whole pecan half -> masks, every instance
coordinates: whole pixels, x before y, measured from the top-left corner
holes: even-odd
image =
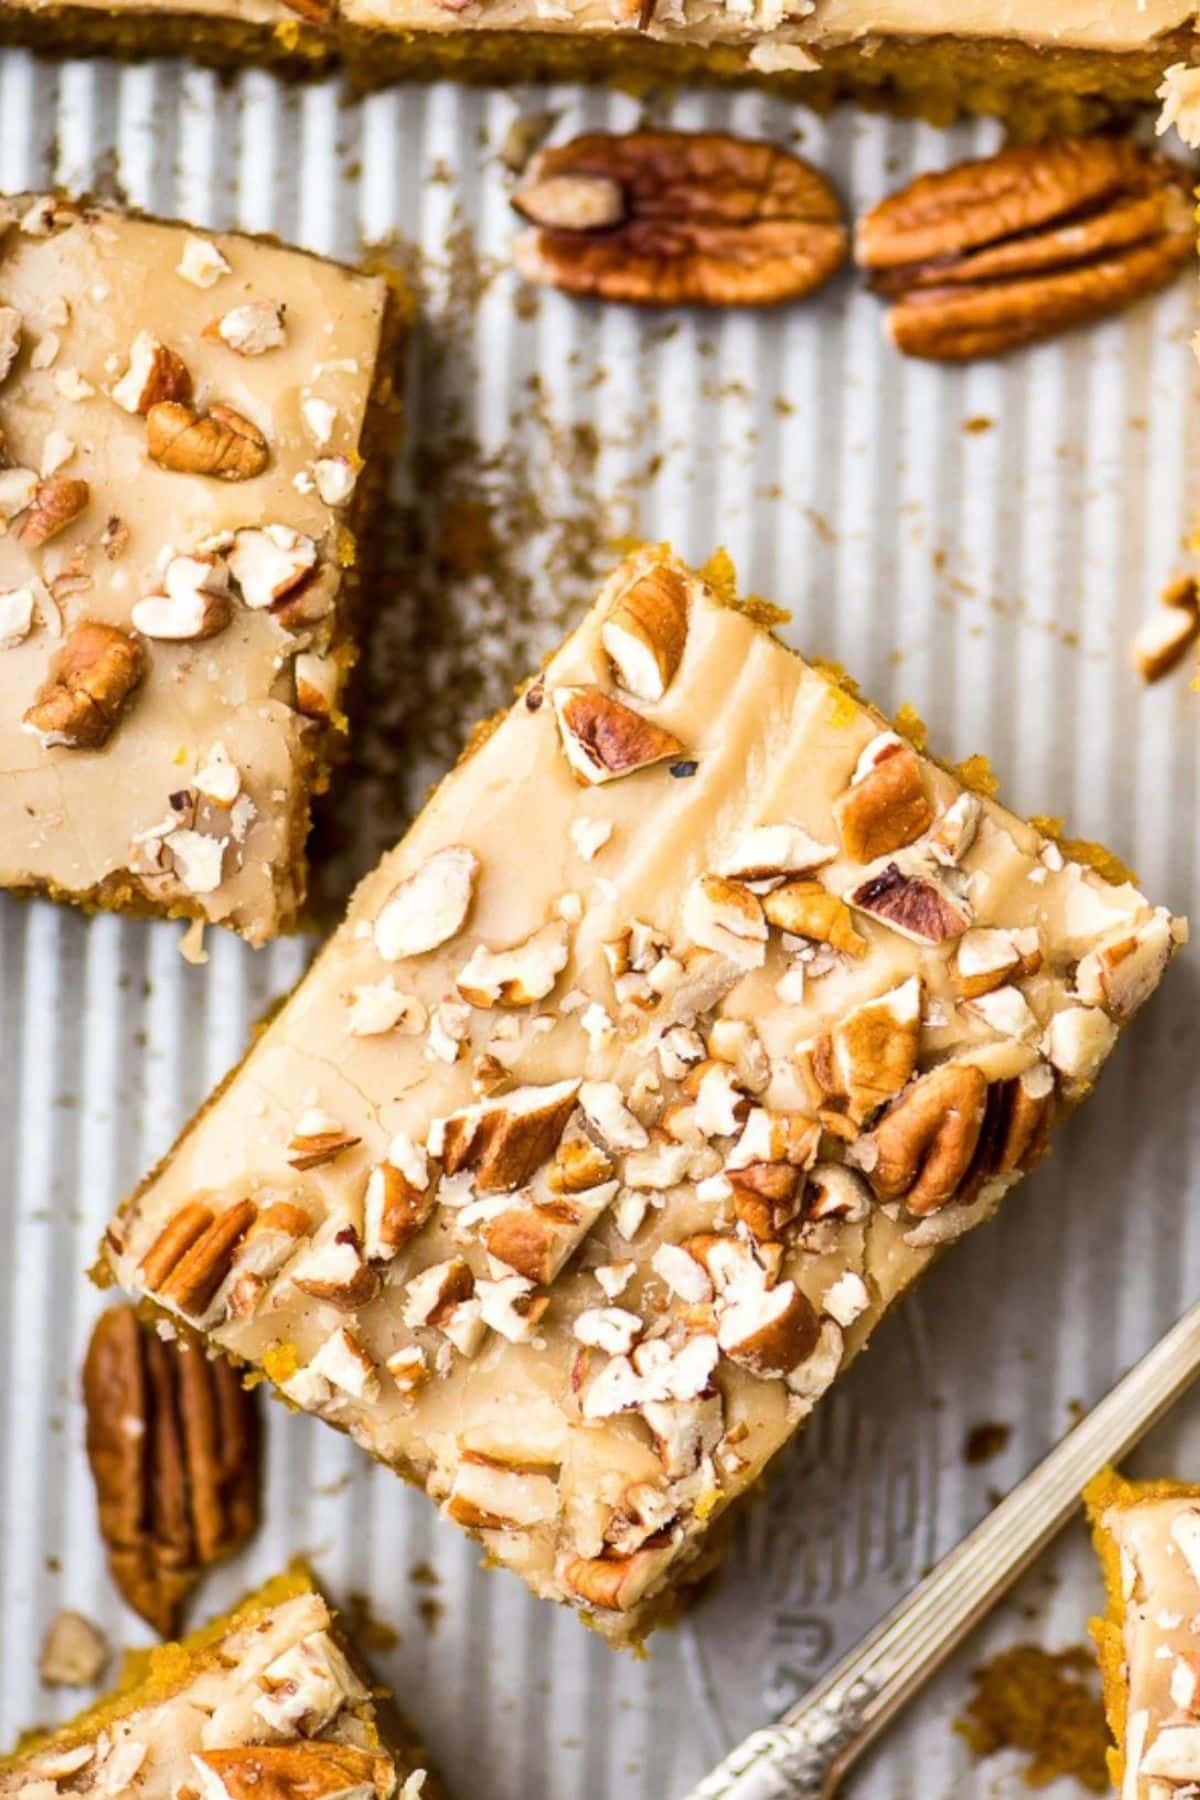
[[[336,1742],[310,1741],[305,1742],[201,1749],[196,1759],[216,1776],[216,1791],[234,1800],[332,1800],[370,1792],[382,1797],[396,1792],[394,1766],[387,1755]]]
[[[848,242],[837,197],[828,181],[807,163],[770,144],[721,134],[644,131],[620,135],[589,133],[536,156],[512,204],[536,229],[519,237],[513,250],[516,266],[527,278],[577,294],[646,305],[762,306],[797,298],[823,283],[845,260]]]
[[[875,1154],[872,1166],[864,1169],[878,1198],[885,1200],[903,1199],[907,1211],[918,1218],[940,1209],[954,1198],[970,1169],[983,1126],[989,1086],[981,1070],[970,1064],[947,1062],[922,1075],[891,1104],[871,1133]]]
[[[258,1210],[254,1202],[243,1198],[216,1215],[201,1201],[189,1201],[167,1222],[139,1265],[148,1289],[183,1313],[199,1316],[207,1309],[229,1272],[238,1247],[254,1221]]]
[[[921,177],[879,203],[861,220],[856,231],[855,256],[875,291],[893,299],[888,324],[893,341],[905,354],[940,360],[963,360],[996,354],[1110,314],[1165,285],[1190,260],[1195,244],[1188,169],[1127,139],[1092,136],[1018,147]]]
[[[122,630],[101,621],[81,620],[71,630],[51,665],[49,677],[24,715],[23,724],[40,736],[44,745],[78,749],[98,749],[108,741],[145,669],[145,656],[138,641]]]
[[[970,1167],[956,1195],[964,1203],[975,1199],[987,1178],[1030,1172],[1047,1152],[1057,1107],[1056,1088],[1051,1080],[1043,1092],[1031,1090],[1020,1077],[989,1084],[984,1118]]]
[[[269,446],[259,429],[230,407],[217,404],[204,414],[178,401],[165,401],[151,406],[146,418],[148,455],[159,467],[176,472],[197,474],[227,481],[244,481],[260,475],[269,461]]]
[[[165,1637],[175,1634],[183,1604],[205,1567],[232,1554],[250,1538],[258,1523],[258,1421],[255,1403],[230,1363],[209,1359],[199,1339],[189,1337],[167,1342],[139,1324],[134,1307],[120,1304],[101,1315],[92,1334],[83,1368],[87,1452],[96,1486],[100,1527],[113,1579],[128,1604]]]

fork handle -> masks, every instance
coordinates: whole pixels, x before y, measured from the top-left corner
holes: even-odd
[[[693,1791],[688,1800],[830,1800],[844,1772],[1078,1508],[1081,1489],[1104,1464],[1120,1459],[1174,1402],[1200,1369],[1200,1306],[1198,1302],[941,1563],[892,1609],[868,1635],[775,1724],[751,1733]]]

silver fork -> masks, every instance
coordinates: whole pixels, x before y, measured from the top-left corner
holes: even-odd
[[[1016,1488],[836,1666],[774,1724],[751,1733],[693,1791],[688,1800],[830,1800],[851,1765],[1078,1508],[1081,1489],[1104,1464],[1120,1459],[1174,1401],[1200,1369],[1200,1306],[1198,1302]]]

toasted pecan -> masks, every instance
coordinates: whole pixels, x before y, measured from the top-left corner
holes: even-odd
[[[969,1171],[984,1122],[988,1085],[983,1073],[971,1064],[946,1062],[924,1074],[894,1101],[871,1133],[876,1160],[866,1172],[877,1197],[887,1200],[902,1199],[908,1212],[918,1217],[940,1209],[954,1198]]]
[[[291,1743],[243,1745],[231,1748],[204,1748],[195,1758],[213,1773],[220,1791],[232,1800],[329,1800],[370,1791],[381,1797],[395,1792],[394,1768],[389,1757],[344,1743],[310,1740]]]
[[[267,441],[259,429],[229,406],[213,405],[206,414],[183,402],[165,401],[151,406],[146,416],[148,456],[161,468],[176,472],[202,475],[226,481],[244,481],[261,474],[270,459]]]
[[[258,1424],[256,1408],[235,1370],[225,1360],[210,1361],[197,1338],[166,1342],[140,1326],[133,1306],[121,1305],[102,1313],[92,1334],[83,1369],[87,1451],[96,1486],[100,1525],[113,1578],[128,1603],[165,1637],[174,1634],[184,1602],[206,1567],[232,1554],[248,1540],[258,1523]]]
[[[578,294],[646,305],[760,306],[797,298],[827,280],[846,258],[847,238],[837,198],[828,181],[809,164],[770,144],[717,133],[641,131],[624,134],[590,133],[537,155],[512,203],[535,227],[519,238],[513,255],[519,270],[529,278]]]
[[[186,1314],[203,1314],[230,1269],[237,1246],[254,1221],[257,1210],[255,1203],[246,1198],[216,1215],[202,1202],[189,1202],[167,1223],[141,1262],[140,1271],[147,1288]]]
[[[100,621],[81,620],[73,627],[53,662],[46,682],[24,716],[24,724],[39,735],[46,746],[92,750],[101,748],[113,733],[145,671],[145,656],[137,640],[118,628]]]
[[[892,338],[904,353],[943,361],[994,355],[1111,313],[1165,285],[1194,253],[1194,230],[1188,198],[1191,177],[1182,166],[1127,139],[1096,137],[1009,148],[993,156],[922,176],[872,209],[857,227],[855,253],[875,290],[895,300],[888,319]]]
[[[19,533],[21,541],[29,548],[38,548],[62,531],[85,511],[90,501],[90,487],[86,480],[57,476],[40,482],[35,492],[32,503],[24,515]]]

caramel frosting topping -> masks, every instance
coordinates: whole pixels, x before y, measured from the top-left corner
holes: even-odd
[[[302,900],[309,794],[323,774],[348,659],[344,566],[352,557],[361,434],[377,376],[387,302],[384,282],[275,245],[28,195],[0,205],[0,884],[107,904],[140,906],[228,924],[259,944],[292,920]]]
[[[86,1795],[120,1800],[136,1792],[140,1800],[255,1800],[256,1796],[301,1794],[340,1800],[417,1800],[425,1786],[425,1772],[410,1770],[380,1744],[371,1692],[345,1653],[324,1598],[310,1590],[258,1611],[195,1651],[173,1645],[152,1654],[162,1674],[54,1734],[49,1741],[0,1767],[0,1794],[19,1800],[59,1800],[59,1796]]]
[[[887,1308],[943,1245],[992,1212],[1004,1190],[1043,1153],[1056,1115],[1089,1089],[1126,1018],[1155,987],[1184,929],[1128,885],[1114,885],[925,757],[873,712],[663,550],[648,548],[622,563],[575,634],[438,791],[407,837],[358,888],[345,922],[233,1079],[109,1228],[116,1275],[270,1376],[290,1402],[325,1416],[410,1477],[540,1593],[574,1602],[618,1639],[644,1630],[661,1594],[699,1553],[712,1518],[752,1484]]]
[[[1200,1791],[1200,1491],[1150,1497],[1108,1509],[1099,1522],[1118,1545],[1124,1614],[1123,1631],[1126,1701],[1122,1800],[1189,1800]]]

